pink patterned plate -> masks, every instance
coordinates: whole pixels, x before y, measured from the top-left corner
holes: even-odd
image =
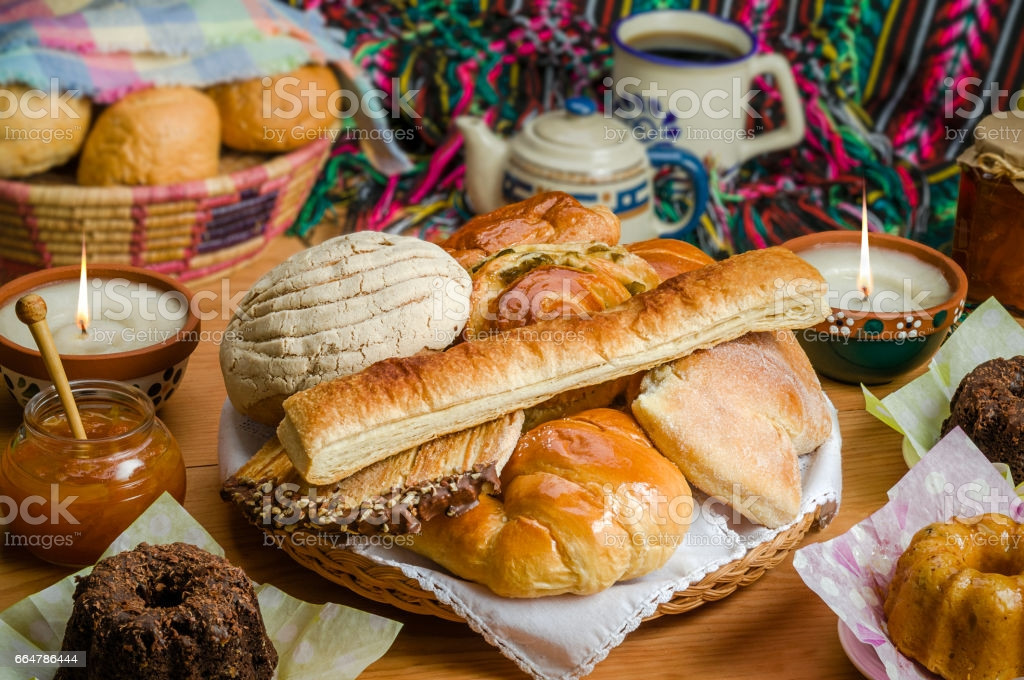
[[[882,663],[871,645],[861,642],[842,620],[838,620],[838,635],[841,646],[852,663],[861,674],[870,680],[890,680]]]

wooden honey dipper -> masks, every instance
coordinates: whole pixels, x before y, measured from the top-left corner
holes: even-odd
[[[73,435],[76,439],[83,440],[87,438],[80,415],[50,329],[46,320],[47,308],[44,299],[36,294],[27,294],[17,301],[15,310],[18,318],[27,325],[38,347],[48,374],[57,391]]]

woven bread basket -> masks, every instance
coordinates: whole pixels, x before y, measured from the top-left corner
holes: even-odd
[[[414,613],[433,616],[452,621],[465,621],[446,604],[437,600],[434,594],[420,588],[417,582],[404,575],[399,569],[377,563],[364,556],[347,549],[320,546],[318,541],[302,541],[286,540],[291,536],[283,532],[263,529],[268,533],[285,537],[280,543],[286,552],[301,565],[364,597]],[[755,546],[741,558],[722,566],[660,606],[647,620],[665,615],[685,613],[709,602],[720,600],[733,593],[737,588],[751,584],[780,562],[799,545],[818,517],[820,510],[803,515],[794,525],[778,534],[774,539]]]
[[[257,255],[271,238],[285,231],[295,220],[332,146],[325,137],[292,152],[272,157],[226,153],[221,162],[222,174],[208,179],[163,186],[117,187],[85,187],[67,184],[67,178],[49,175],[27,182],[0,180],[0,277],[9,278],[41,268],[79,263],[83,232],[91,261],[139,266],[187,280],[225,274]]]

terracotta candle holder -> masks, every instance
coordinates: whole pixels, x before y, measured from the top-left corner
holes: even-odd
[[[133,385],[149,396],[155,406],[159,407],[172,395],[182,378],[190,355],[199,344],[200,320],[193,308],[191,291],[176,280],[164,275],[131,266],[96,264],[88,267],[88,280],[132,284],[141,284],[160,294],[168,293],[176,297],[180,308],[182,301],[187,309],[173,331],[163,329],[158,333],[144,321],[123,321],[118,327],[123,337],[142,338],[141,346],[126,350],[92,354],[61,352],[61,359],[69,380],[97,379],[114,380]],[[34,395],[50,384],[41,355],[36,349],[11,341],[0,328],[0,373],[8,390],[22,406]],[[81,274],[80,266],[66,266],[37,271],[13,280],[0,288],[0,311],[13,304],[28,292],[41,292],[54,285],[70,282],[76,286]],[[116,332],[108,327],[108,337],[115,338]],[[50,304],[50,316],[58,311]],[[55,334],[62,330],[54,327]]]
[[[915,308],[881,310],[865,305],[844,304],[833,297],[835,281],[829,282],[832,313],[824,322],[812,328],[797,332],[797,336],[816,370],[823,375],[847,383],[881,384],[923,364],[934,354],[963,310],[967,291],[966,274],[952,259],[925,245],[893,235],[871,233],[869,237],[870,251],[895,251],[937,270],[948,285],[949,292],[942,301]],[[782,245],[800,255],[825,246],[843,246],[856,253],[862,238],[861,231],[829,231],[797,237]],[[882,271],[878,264],[873,264],[875,274],[910,282],[914,275],[909,271]],[[860,264],[855,253],[849,265],[855,272]],[[822,271],[825,278],[829,280],[829,273]]]

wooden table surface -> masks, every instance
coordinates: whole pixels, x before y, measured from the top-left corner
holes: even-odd
[[[215,342],[205,341],[193,355],[181,387],[159,415],[178,438],[188,467],[188,488],[185,507],[225,549],[227,557],[259,582],[268,582],[305,601],[341,603],[400,620],[406,624],[389,652],[359,676],[368,680],[402,677],[413,668],[422,680],[460,678],[525,678],[516,666],[465,625],[412,614],[362,598],[298,566],[280,550],[261,545],[261,532],[247,524],[235,508],[221,501],[218,492],[217,437],[218,419],[225,397]],[[591,678],[805,679],[861,678],[846,657],[837,638],[836,615],[804,585],[792,567],[792,556],[755,583],[721,601],[682,615],[663,617],[643,624],[595,668]],[[825,380],[824,387],[838,409],[843,441],[843,494],[839,515],[827,529],[809,534],[805,542],[825,540],[842,533],[884,504],[887,490],[907,471],[900,454],[900,437],[864,411],[860,388]],[[203,311],[226,309],[203,325],[205,331],[223,330],[240,295],[267,269],[302,247],[298,240],[279,238],[262,255],[227,280],[192,287],[217,294],[203,304]],[[42,563],[20,548],[0,548],[0,610],[68,575],[69,570]],[[5,443],[21,420],[21,410],[5,391],[0,398],[0,441]],[[874,391],[879,397],[905,384],[913,374]]]

